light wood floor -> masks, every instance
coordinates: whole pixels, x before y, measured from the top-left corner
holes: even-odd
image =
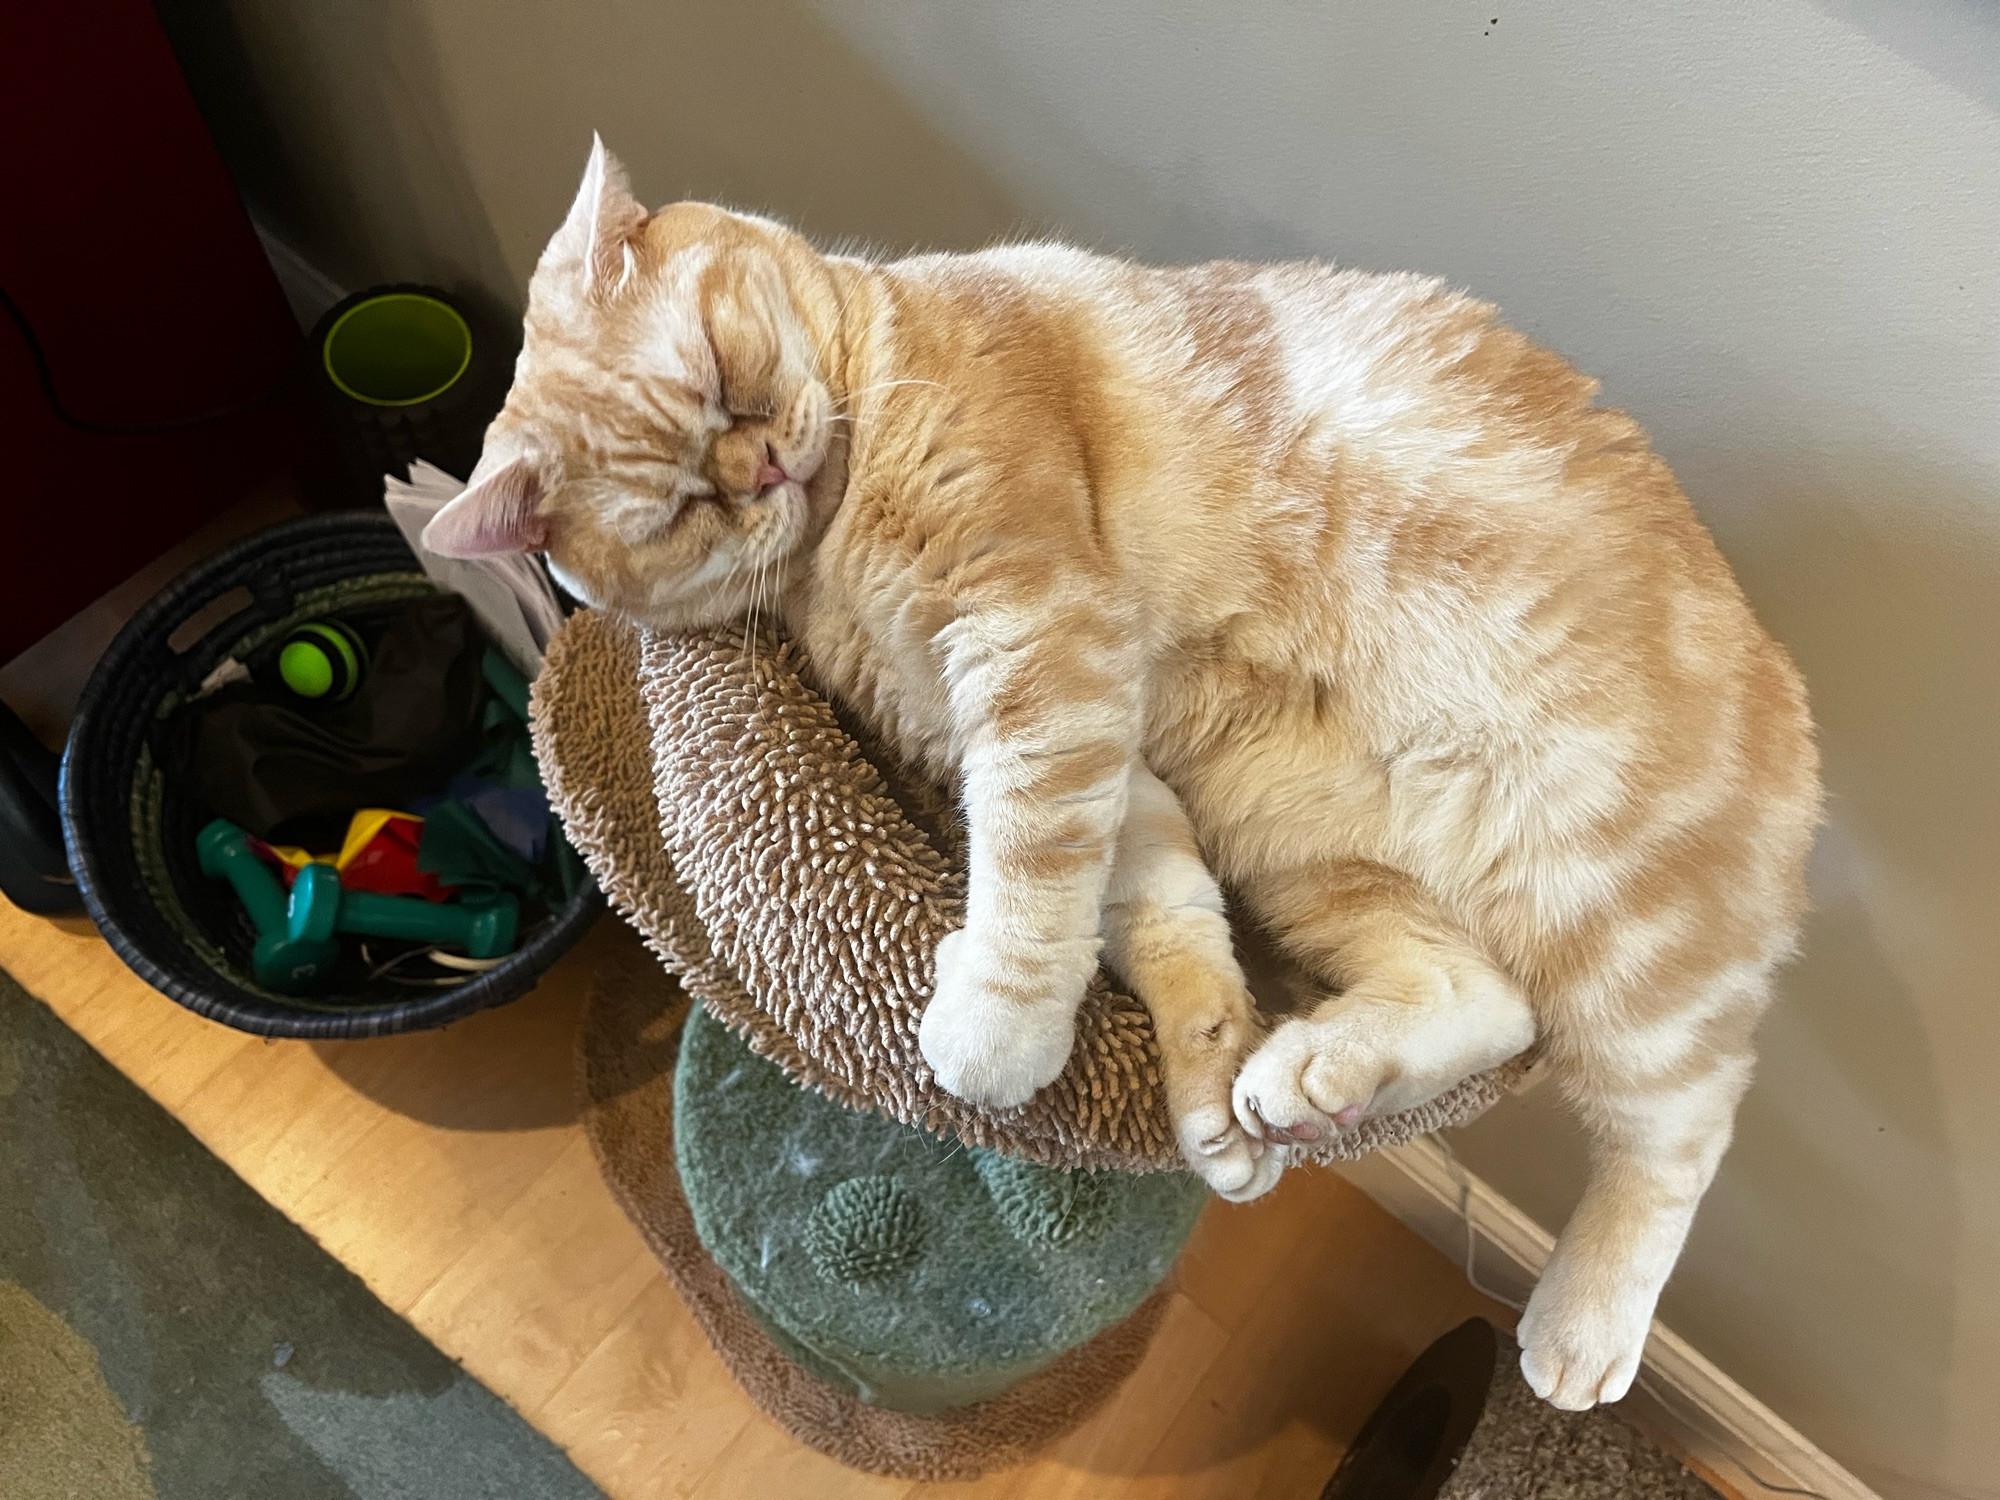
[[[1211,1207],[1182,1259],[1168,1320],[1142,1367],[1094,1418],[1032,1465],[963,1485],[917,1485],[849,1472],[803,1447],[757,1412],[734,1386],[599,1179],[572,1103],[572,1045],[591,965],[623,935],[611,917],[527,999],[437,1033],[343,1044],[268,1043],[195,1018],[130,974],[82,920],[50,923],[0,901],[0,964],[397,1310],[561,1446],[616,1500],[662,1497],[1068,1497],[1201,1496],[1305,1500],[1315,1496],[1353,1432],[1406,1363],[1436,1335],[1476,1311],[1504,1319],[1447,1261],[1333,1174],[1295,1174],[1257,1205]]]

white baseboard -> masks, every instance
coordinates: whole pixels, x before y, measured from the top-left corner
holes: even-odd
[[[1881,1500],[1876,1494],[1657,1320],[1646,1347],[1645,1380],[1662,1395],[1637,1386],[1625,1404],[1642,1424],[1653,1428],[1687,1459],[1748,1498],[1768,1493],[1752,1476],[1829,1500]],[[1460,1266],[1467,1259],[1467,1216],[1460,1212],[1464,1200],[1473,1229],[1473,1268],[1481,1284],[1516,1302],[1525,1301],[1553,1249],[1553,1237],[1509,1200],[1458,1164],[1435,1139],[1426,1138],[1337,1167],[1341,1174]]]

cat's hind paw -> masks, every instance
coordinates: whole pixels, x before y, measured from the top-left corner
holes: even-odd
[[[1377,1093],[1388,1070],[1387,1064],[1363,1038],[1358,1046],[1337,1033],[1343,1029],[1296,1018],[1281,1025],[1250,1058],[1237,1078],[1232,1091],[1234,1113],[1242,1128],[1270,1146],[1320,1142],[1359,1122]]]
[[[960,931],[947,935],[937,947],[935,989],[919,1023],[918,1048],[942,1088],[965,1101],[993,1108],[1009,1108],[1023,1104],[1062,1072],[1074,1043],[1074,1008],[1049,1001],[1026,1001],[990,981],[996,964]]]
[[[1232,1089],[1235,1114],[1245,1129],[1264,1140],[1304,1144],[1323,1142],[1373,1116],[1412,1108],[1530,1046],[1535,1034],[1533,1014],[1516,986],[1485,960],[1462,953],[1420,953],[1401,965],[1372,974],[1310,1016],[1287,1019],[1256,1049]]]
[[[1535,1291],[1517,1329],[1523,1377],[1535,1394],[1559,1409],[1577,1411],[1624,1398],[1637,1376],[1650,1327],[1653,1299],[1640,1288],[1586,1290],[1554,1264]]]

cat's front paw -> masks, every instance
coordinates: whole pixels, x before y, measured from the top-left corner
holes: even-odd
[[[1573,1274],[1559,1250],[1532,1296],[1517,1329],[1523,1377],[1535,1394],[1562,1410],[1580,1410],[1621,1399],[1634,1383],[1643,1355],[1655,1299],[1644,1286]]]
[[[1232,1083],[1257,1037],[1255,1007],[1233,963],[1182,975],[1177,989],[1159,985],[1144,996],[1154,1016],[1170,1115],[1185,1162],[1217,1195],[1235,1203],[1257,1198],[1275,1186],[1293,1152],[1250,1134],[1236,1118],[1232,1106]]]
[[[1175,1123],[1184,1159],[1218,1196],[1232,1202],[1246,1202],[1263,1195],[1276,1185],[1293,1153],[1281,1145],[1258,1140],[1245,1131],[1233,1116],[1226,1093],[1220,1102],[1191,1111]]]
[[[1003,1109],[1023,1104],[1061,1073],[1074,1043],[1074,1004],[1064,1005],[1052,999],[1025,1001],[994,982],[1001,962],[961,930],[944,937],[937,950],[934,992],[919,1024],[919,1049],[943,1089],[971,1103]]]

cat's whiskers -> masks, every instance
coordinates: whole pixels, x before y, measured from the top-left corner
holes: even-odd
[[[767,586],[772,580],[773,557],[766,555],[759,559],[752,571],[749,592],[749,608],[743,644],[739,651],[739,660],[747,658],[753,680],[757,678],[758,668],[756,649],[758,633],[765,601]]]
[[[765,591],[771,561],[767,557],[760,560],[753,574],[751,592],[750,632],[748,637],[749,663],[753,681],[758,680],[757,643]]]

